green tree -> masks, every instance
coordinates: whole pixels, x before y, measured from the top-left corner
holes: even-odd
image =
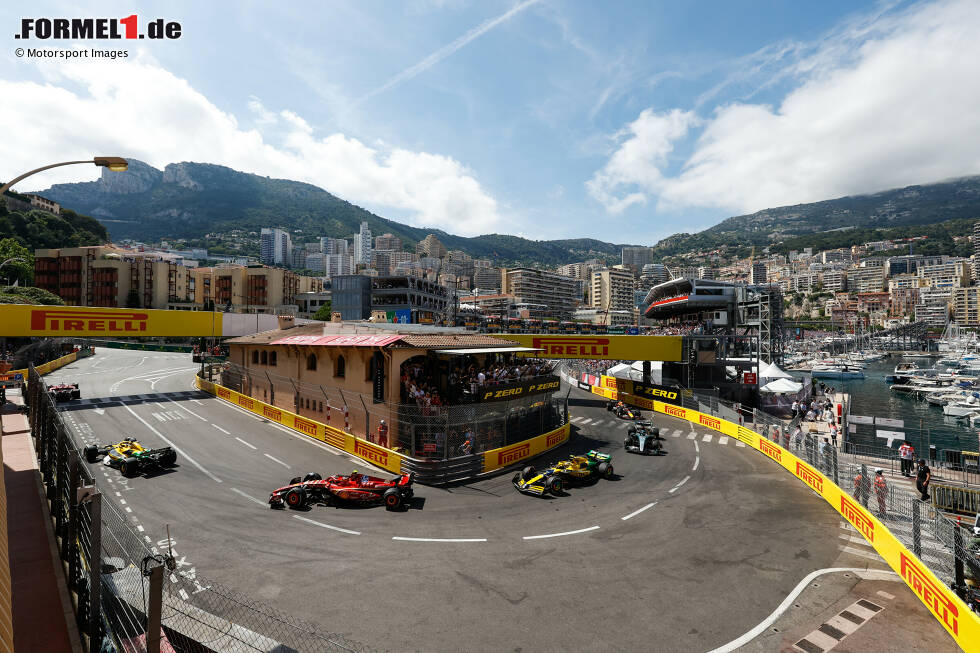
[[[331,321],[332,301],[328,300],[320,307],[314,315],[314,319],[324,321]]]
[[[0,241],[0,263],[12,259],[21,259],[10,261],[0,269],[0,277],[11,283],[17,281],[19,285],[29,285],[33,282],[34,256],[28,249],[12,238],[5,238]]]
[[[26,286],[8,286],[6,287],[0,287],[0,303],[20,303],[36,305],[65,305],[63,300],[59,297],[45,290],[39,288]]]

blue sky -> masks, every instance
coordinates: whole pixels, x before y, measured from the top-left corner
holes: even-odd
[[[181,160],[206,161],[257,173],[309,181],[388,218],[467,235],[495,232],[538,238],[588,237],[647,245],[675,232],[701,230],[731,215],[782,205],[980,173],[978,101],[980,2],[575,2],[564,0],[409,0],[404,2],[138,3],[139,16],[181,21],[184,35],[172,42],[29,42],[12,39],[22,17],[108,17],[130,13],[101,3],[6,3],[0,11],[9,46],[0,53],[0,93],[20,100],[0,107],[0,119],[14,135],[1,145],[0,179],[53,160],[100,153],[129,155],[160,167]],[[52,48],[127,48],[126,59],[42,60],[15,57],[15,46]],[[40,176],[21,191],[95,177],[94,170],[73,168]]]

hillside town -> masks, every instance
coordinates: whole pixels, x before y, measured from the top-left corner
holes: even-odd
[[[921,238],[869,242],[847,248],[770,253],[768,246],[735,261],[716,252],[692,252],[667,263],[655,260],[656,250],[650,247],[623,247],[620,263],[611,265],[598,258],[569,262],[548,270],[537,267],[500,267],[489,258],[475,258],[460,250],[448,250],[434,233],[412,245],[389,233],[374,236],[366,221],[352,239],[323,237],[299,244],[286,229],[271,227],[260,230],[260,257],[217,255],[204,248],[182,248],[179,242],[146,243],[129,240],[113,245],[35,250],[35,284],[73,305],[108,306],[287,314],[311,318],[327,304],[340,320],[374,319],[391,322],[483,326],[488,318],[575,322],[611,326],[653,324],[646,316],[651,288],[677,278],[712,280],[778,289],[783,294],[783,315],[787,321],[845,329],[891,327],[914,320],[939,329],[951,321],[959,326],[980,326],[980,286],[976,285],[980,256],[980,222],[975,228],[973,256],[917,255],[914,250]],[[61,207],[40,196],[31,196],[31,209],[57,213]]]

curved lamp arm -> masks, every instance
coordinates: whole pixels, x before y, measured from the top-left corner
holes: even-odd
[[[96,157],[91,160],[71,161],[52,164],[35,169],[19,176],[0,187],[0,195],[7,191],[11,186],[24,179],[39,172],[53,168],[67,165],[91,163],[100,166],[107,167],[111,170],[116,171],[125,171],[128,166],[127,161],[120,157]]]

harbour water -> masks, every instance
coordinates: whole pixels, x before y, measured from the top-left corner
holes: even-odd
[[[876,436],[876,430],[902,432],[921,455],[926,453],[930,444],[935,445],[937,450],[950,449],[961,451],[978,451],[978,429],[970,426],[967,421],[945,416],[941,407],[930,404],[924,400],[891,392],[885,377],[892,374],[896,365],[904,359],[899,356],[893,355],[881,361],[870,363],[866,366],[864,379],[823,381],[828,385],[842,389],[851,395],[851,414],[904,420],[904,427],[857,425],[857,433],[849,435],[849,441],[864,445],[887,446],[887,439]],[[931,367],[937,359],[912,358],[921,367]],[[896,449],[901,443],[901,439],[895,439],[891,446]]]

